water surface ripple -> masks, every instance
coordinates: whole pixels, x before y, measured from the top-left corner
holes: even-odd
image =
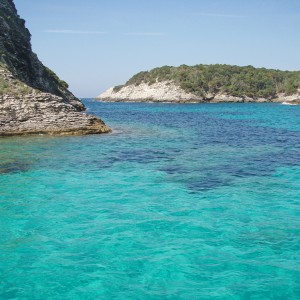
[[[77,137],[50,137],[0,138],[0,299],[240,299],[300,299],[300,107],[271,104],[238,104],[194,105],[102,103],[84,99],[90,112],[99,115],[114,129],[113,134]]]

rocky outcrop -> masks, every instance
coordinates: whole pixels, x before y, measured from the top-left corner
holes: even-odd
[[[208,93],[202,97],[186,92],[174,83],[170,81],[163,81],[161,82],[157,82],[153,84],[144,83],[137,85],[125,85],[119,89],[111,88],[99,95],[96,99],[111,102],[163,102],[186,103],[192,103],[196,102],[203,103],[210,103],[233,102],[237,103],[248,102],[256,102],[260,103],[265,102],[285,102],[300,103],[300,90],[297,94],[286,96],[283,94],[279,94],[272,98],[253,98],[245,96],[243,97],[238,97],[226,94],[218,93],[214,94]]]
[[[203,99],[194,95],[190,93],[187,93],[170,81],[164,82],[158,82],[150,85],[146,83],[143,83],[139,85],[130,85],[122,87],[119,91],[114,91],[114,87],[109,89],[97,97],[97,99],[108,101],[122,101],[133,102],[137,101],[152,102],[177,102],[198,101],[202,102]]]
[[[289,96],[283,96],[280,98],[284,101],[280,101],[283,102],[283,104],[296,105],[300,105],[300,90],[298,90],[298,94],[293,95]]]
[[[85,114],[79,111],[84,107],[81,102],[75,98],[66,101],[63,97],[31,88],[13,76],[10,71],[3,67],[0,67],[0,84],[5,86],[4,93],[0,94],[0,136],[17,135],[40,134],[72,135],[77,134],[93,134],[110,132],[110,130],[103,122],[94,116]]]
[[[18,16],[15,6],[12,0],[1,0],[0,5],[0,60],[11,72],[14,76],[31,87],[70,99],[75,97],[68,91],[66,82],[61,80],[49,69],[40,62],[36,54],[32,52],[30,39],[31,37],[30,33],[25,26],[25,21]]]
[[[15,6],[12,0],[1,0],[0,5],[0,136],[9,135],[36,134],[42,133],[49,134],[84,134],[109,132],[110,130],[102,121],[94,116],[88,115],[84,113],[85,107],[68,89],[67,83],[59,79],[57,75],[41,63],[36,55],[32,52],[29,32],[25,25],[25,21],[18,16]]]

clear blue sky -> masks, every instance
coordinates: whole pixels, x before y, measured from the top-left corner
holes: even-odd
[[[300,0],[123,0],[14,0],[20,15],[26,20],[26,24],[32,35],[33,49],[44,63],[70,84],[70,89],[77,97],[92,97],[112,86],[122,84],[137,72],[164,65],[186,65],[219,63],[274,68],[289,70],[300,70]]]

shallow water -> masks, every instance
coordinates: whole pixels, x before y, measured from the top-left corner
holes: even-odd
[[[101,103],[85,99],[90,112],[100,115],[114,131],[108,135],[73,137],[50,137],[0,138],[0,299],[300,299],[300,107],[275,104],[147,104]]]

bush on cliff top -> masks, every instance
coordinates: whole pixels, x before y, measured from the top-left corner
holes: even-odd
[[[246,96],[254,98],[273,98],[280,93],[288,95],[295,93],[300,87],[300,71],[285,71],[261,68],[255,68],[251,66],[246,66],[242,67],[238,66],[224,65],[217,64],[215,65],[198,65],[192,66],[182,65],[178,67],[165,66],[148,71],[144,71],[137,74],[127,81],[124,86],[134,85],[139,85],[144,82],[150,84],[163,81],[172,81],[186,91],[194,94],[198,96],[204,96],[209,93],[215,94],[222,93],[240,97]],[[114,90],[116,93],[122,86],[118,86]]]

